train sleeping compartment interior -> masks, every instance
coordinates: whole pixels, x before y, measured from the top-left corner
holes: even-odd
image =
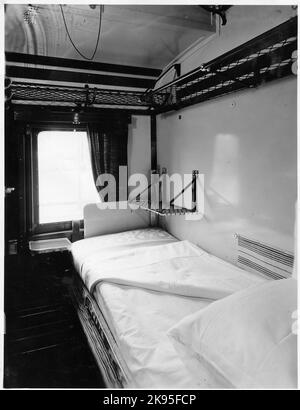
[[[175,389],[179,391],[210,389],[298,389],[297,306],[297,7],[289,5],[270,5],[124,4],[5,4],[5,114],[4,135],[5,188],[4,305],[6,328],[4,339],[4,388]]]

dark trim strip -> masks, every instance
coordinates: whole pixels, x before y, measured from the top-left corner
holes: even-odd
[[[157,128],[156,115],[152,114],[154,115],[151,115],[150,131],[151,135],[151,170],[157,170]]]
[[[152,88],[155,84],[155,80],[133,77],[128,77],[108,75],[94,74],[80,72],[44,69],[16,66],[12,66],[6,65],[6,77],[23,78],[39,80],[77,83],[86,84],[97,84],[124,87],[131,87],[147,89],[148,88]]]
[[[142,76],[157,77],[161,74],[162,70],[158,69],[142,67],[123,65],[95,62],[72,59],[68,59],[29,54],[10,52],[5,53],[7,63],[8,62],[14,62],[30,64],[37,64],[47,66],[65,67],[66,68],[98,71],[114,73]]]
[[[73,122],[74,111],[73,113],[74,107],[58,106],[46,106],[44,107],[32,105],[18,105],[13,104],[14,114],[14,120],[22,122],[36,122],[65,123],[69,124]],[[111,121],[111,118],[127,118],[130,122],[131,115],[146,116],[150,116],[151,111],[147,110],[112,108],[96,108],[92,109],[88,109],[83,113],[81,115],[82,123],[84,124],[88,122],[98,122],[103,123],[103,121]]]
[[[15,121],[21,121],[30,123],[37,133],[46,129],[48,127],[44,124],[49,124],[50,130],[57,129],[61,130],[63,126],[66,130],[73,130],[74,128],[73,121],[74,113],[70,111],[58,111],[42,110],[37,107],[32,107],[32,109],[23,111],[15,110]],[[101,123],[103,127],[109,127],[113,128],[118,123],[131,123],[131,117],[130,113],[121,112],[113,110],[109,112],[100,110],[96,113],[92,112],[83,113],[79,114],[81,124],[77,126],[77,130],[81,129],[85,131],[87,123]],[[64,229],[69,229],[71,228],[66,220],[66,225]]]

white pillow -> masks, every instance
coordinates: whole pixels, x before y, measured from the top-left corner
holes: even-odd
[[[190,370],[197,376],[197,370],[204,366],[210,372],[217,387],[252,388],[297,388],[297,337],[292,332],[292,314],[297,308],[297,281],[293,279],[283,279],[253,286],[217,301],[200,311],[185,318],[169,330],[168,334],[180,356]]]

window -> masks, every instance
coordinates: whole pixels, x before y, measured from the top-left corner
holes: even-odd
[[[37,138],[38,180],[38,223],[40,224],[79,220],[83,219],[83,208],[88,203],[92,203],[99,202],[99,197],[94,183],[89,152],[87,136],[86,132],[64,131],[40,131]]]

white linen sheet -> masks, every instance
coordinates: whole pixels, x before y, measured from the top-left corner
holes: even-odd
[[[82,266],[81,274],[84,282],[92,294],[98,283],[112,283],[185,296],[205,298],[216,300],[264,280],[261,276],[250,274],[237,267],[210,255],[188,241],[178,241],[149,247],[133,247],[121,250],[117,253],[108,249],[105,255],[97,253],[88,256]]]
[[[206,300],[179,296],[123,286],[108,284],[106,283],[95,288],[94,296],[105,316],[132,377],[134,384],[125,387],[132,388],[146,388],[175,389],[224,387],[220,384],[216,385],[211,379],[210,374],[203,367],[203,374],[198,376],[196,380],[182,362],[166,334],[167,330],[187,315],[194,313],[207,306],[210,302]]]
[[[147,228],[145,229],[138,229],[119,233],[100,236],[84,239],[73,243],[71,249],[75,267],[78,273],[81,273],[83,266],[90,256],[97,255],[99,257],[105,258],[108,256],[118,255],[120,252],[140,247],[155,246],[164,243],[175,242],[178,240],[162,229],[156,228]]]

